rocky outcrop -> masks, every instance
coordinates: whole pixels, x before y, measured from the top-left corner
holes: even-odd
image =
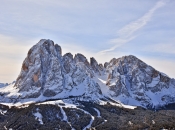
[[[101,64],[97,64],[99,63],[95,60],[96,59],[92,57],[91,59],[90,57],[90,64],[92,68],[93,71],[99,75],[101,75],[101,72],[105,71],[104,70],[103,65]]]
[[[35,45],[30,49],[26,58],[23,63],[22,67],[21,72],[17,79],[14,87],[18,88],[19,92],[28,91],[33,91],[32,95],[36,95],[38,96],[42,93],[46,96],[53,96],[62,91],[63,82],[63,78],[61,74],[61,49],[58,45],[54,45],[54,42],[50,40],[46,40],[42,39]],[[50,88],[50,86],[54,86],[54,90]],[[32,97],[31,92],[28,96]]]
[[[28,54],[26,58],[23,63],[22,67],[21,72],[17,79],[14,87],[18,89],[21,94],[25,93],[25,95],[22,95],[22,99],[23,98],[29,98],[27,97],[33,98],[37,97],[41,95],[48,97],[52,97],[62,92],[63,91],[67,91],[67,90],[71,91],[74,87],[84,83],[85,82],[89,82],[86,87],[87,91],[88,89],[90,90],[86,92],[92,91],[95,93],[100,93],[99,88],[99,87],[90,77],[94,76],[90,66],[90,65],[86,58],[86,57],[81,54],[80,54],[75,55],[75,59],[71,53],[66,53],[63,57],[62,55],[62,51],[60,46],[56,44],[55,45],[53,41],[44,39],[42,40],[41,40],[29,50]],[[96,87],[92,89],[91,88],[91,87]]]
[[[170,99],[169,101],[171,102],[175,102],[174,97],[169,90],[170,87],[175,93],[175,86],[170,78],[164,74],[156,70],[152,67],[148,65],[134,56],[129,55],[131,56],[125,56],[121,58],[117,59],[113,58],[105,67],[108,73],[107,86],[108,84],[110,90],[114,92],[114,93],[110,94],[114,97],[117,97],[121,95],[125,95],[128,98],[132,98],[136,100],[137,101],[142,102],[145,106],[153,103],[155,99],[154,94],[158,93],[162,94],[162,99],[158,99],[160,100],[155,102],[160,102],[166,99],[163,97],[166,97]],[[168,96],[164,93],[169,93]],[[166,92],[163,91],[165,90]]]

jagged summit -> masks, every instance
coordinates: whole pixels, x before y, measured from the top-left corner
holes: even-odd
[[[35,45],[30,49],[26,58],[23,63],[22,67],[21,72],[17,79],[14,87],[19,89],[19,92],[27,92],[27,94],[22,98],[36,98],[43,94],[44,96],[48,97],[52,97],[64,91],[65,90],[71,90],[75,87],[83,85],[83,83],[87,82],[89,86],[88,87],[86,91],[95,91],[98,93],[95,89],[99,90],[98,86],[93,88],[95,90],[93,90],[89,88],[96,85],[91,79],[88,75],[90,75],[90,74],[89,70],[85,71],[87,68],[83,67],[85,66],[90,68],[90,66],[86,58],[81,54],[76,54],[74,58],[72,54],[70,53],[66,53],[66,54],[62,56],[62,50],[60,46],[56,44],[51,40],[46,40],[42,39]],[[28,92],[32,90],[32,93],[28,93]],[[83,64],[78,64],[81,62]]]
[[[51,99],[75,97],[80,97],[84,100],[97,100],[104,97],[111,98],[114,100],[119,101],[125,104],[148,107],[154,107],[167,104],[168,103],[175,103],[175,80],[170,78],[166,75],[158,71],[152,67],[148,65],[136,57],[131,55],[118,58],[114,58],[108,62],[103,65],[98,63],[96,59],[92,57],[90,59],[90,64],[86,57],[82,54],[78,53],[74,56],[70,53],[62,54],[62,50],[60,46],[56,44],[51,40],[42,39],[28,51],[27,57],[25,59],[22,65],[21,71],[17,79],[15,84],[0,88],[0,98],[2,102],[17,102],[25,100],[34,100],[38,101],[42,100]]]

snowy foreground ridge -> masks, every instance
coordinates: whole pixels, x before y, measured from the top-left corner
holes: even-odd
[[[109,99],[120,104],[124,107],[132,107],[127,105],[149,107],[153,108],[161,106],[171,103],[175,103],[175,80],[160,72],[153,68],[134,56],[130,55],[128,56],[124,56],[118,59],[114,58],[110,61],[105,63],[104,65],[100,64],[92,57],[89,63],[84,55],[78,53],[74,56],[70,53],[62,54],[62,50],[60,46],[52,41],[48,40],[42,39],[28,51],[27,57],[25,59],[22,65],[21,71],[15,83],[5,86],[0,87],[0,97],[1,103],[10,105],[11,104],[24,104],[28,102],[42,102],[47,100],[64,99],[74,99],[84,101],[90,101],[97,102],[101,103],[102,99]],[[35,114],[37,121],[38,119],[42,125],[42,116],[38,110]],[[100,118],[100,112],[95,107],[94,109],[98,114]],[[66,122],[66,114],[64,119]],[[64,116],[64,112],[61,108],[63,114]]]

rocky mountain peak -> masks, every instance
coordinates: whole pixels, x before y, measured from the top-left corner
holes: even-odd
[[[78,53],[76,54],[75,55],[74,59],[76,63],[81,62],[82,62],[87,66],[89,67],[90,65],[87,59],[83,54]]]
[[[61,51],[61,47],[53,42],[54,41],[48,40],[43,39],[41,40],[29,50],[28,54],[23,63],[22,67],[21,72],[16,81],[15,87],[20,89],[18,90],[20,91],[24,91],[37,90],[29,97],[36,97],[40,95],[42,93],[41,92],[48,93],[52,93],[51,95],[53,96],[55,92],[60,92],[62,87],[63,82],[62,79],[60,65],[61,67],[60,61]],[[53,85],[51,86],[57,86],[53,93],[51,90],[49,90],[49,86]]]
[[[37,98],[49,99],[58,98],[79,97],[83,97],[83,99],[98,99],[104,96],[118,100],[125,104],[145,106],[144,107],[150,106],[154,106],[163,105],[168,103],[175,102],[175,80],[170,78],[165,74],[155,69],[147,64],[136,57],[131,55],[118,58],[112,58],[109,62],[105,62],[104,66],[98,63],[96,59],[92,57],[89,64],[87,58],[82,54],[78,53],[73,57],[72,53],[67,53],[62,56],[62,50],[60,46],[56,44],[51,40],[42,39],[28,51],[27,57],[25,59],[22,65],[21,71],[11,92],[6,89],[0,89],[0,99],[7,102],[20,101],[24,99]]]
[[[94,57],[91,57],[90,60],[90,64],[95,73],[99,73],[97,74],[101,75],[101,71],[105,70],[104,69],[102,64],[98,64],[98,63]]]
[[[171,79],[166,75],[158,71],[152,67],[148,65],[136,57],[131,55],[127,56],[124,56],[118,59],[114,58],[108,63],[105,63],[106,69],[108,73],[108,78],[106,84],[106,85],[110,87],[108,88],[115,93],[112,94],[113,97],[120,97],[120,95],[124,95],[127,97],[131,97],[137,101],[141,102],[148,105],[152,101],[154,105],[155,104],[154,100],[156,100],[151,96],[150,98],[150,93],[162,93],[162,95],[166,95],[162,90],[171,88],[172,85],[175,89],[175,87],[172,83],[172,79]],[[175,98],[169,95],[166,99],[169,100],[174,100],[175,102]],[[159,102],[162,102],[162,99],[160,99]],[[129,98],[128,101],[129,103]]]
[[[67,53],[63,56],[61,55],[62,53],[61,47],[53,42],[52,40],[48,40],[42,39],[35,45],[29,50],[28,54],[23,63],[22,66],[21,72],[16,81],[15,88],[19,89],[19,91],[24,95],[20,95],[21,97],[26,98],[30,98],[30,97],[34,98],[39,96],[42,95],[46,97],[52,97],[64,91],[71,90],[73,91],[74,88],[78,86],[80,87],[81,84],[85,84],[85,82],[88,82],[89,86],[84,86],[87,87],[87,92],[93,90],[93,91],[97,90],[97,93],[101,91],[99,91],[99,86],[97,86],[95,82],[93,82],[91,78],[93,74],[92,69],[91,71],[90,65],[86,58],[86,57],[79,53],[75,55],[75,59],[71,53]],[[89,88],[92,87],[96,87],[92,89]],[[32,93],[28,92],[32,91]],[[79,89],[81,88],[76,88]],[[24,94],[25,91],[25,96]]]

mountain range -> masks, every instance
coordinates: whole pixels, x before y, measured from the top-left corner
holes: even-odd
[[[64,129],[90,129],[93,127],[95,129],[104,129],[106,123],[106,129],[115,129],[116,127],[120,129],[127,129],[128,127],[136,129],[140,127],[133,127],[134,123],[127,119],[126,121],[127,127],[121,127],[125,124],[118,124],[112,128],[111,124],[107,124],[103,111],[109,110],[116,114],[120,113],[118,119],[122,117],[121,113],[126,113],[126,111],[131,111],[138,114],[142,111],[150,112],[148,109],[156,110],[164,108],[170,104],[175,103],[175,79],[171,78],[165,74],[159,71],[132,55],[126,56],[119,58],[114,58],[104,64],[99,64],[95,58],[90,58],[90,63],[88,60],[83,54],[78,53],[74,56],[70,53],[62,54],[62,47],[50,40],[42,39],[28,51],[27,56],[22,64],[21,71],[15,82],[8,85],[0,84],[0,113],[0,123],[5,129],[9,128],[18,129],[23,129],[27,126],[21,124],[21,117],[17,111],[20,109],[23,113],[26,109],[30,112],[26,114],[33,115],[30,120],[37,120],[38,124],[30,129],[46,129],[49,125],[44,126],[43,124],[46,124],[47,120],[53,116],[53,120],[59,120],[60,127],[54,126],[59,129],[63,129],[63,126],[68,126]],[[17,114],[19,117],[20,121],[16,119],[12,118],[12,124],[8,123],[10,113]],[[155,124],[150,116],[150,125],[142,125],[142,128],[152,128]],[[87,120],[84,124],[78,119],[80,117]],[[74,118],[78,121],[79,126],[70,118]],[[45,109],[52,112],[51,116]],[[58,112],[57,118],[55,115],[56,109]],[[13,123],[17,121],[19,125],[17,126]],[[155,117],[159,117],[160,115],[156,113]],[[166,115],[161,118],[168,118]],[[164,127],[160,124],[159,124],[160,128]],[[173,123],[174,116],[171,118]],[[92,125],[96,121],[96,125]],[[58,109],[55,105],[59,106]],[[105,117],[108,118],[109,114]],[[77,111],[74,113],[71,111]],[[45,118],[44,115],[48,115]]]

